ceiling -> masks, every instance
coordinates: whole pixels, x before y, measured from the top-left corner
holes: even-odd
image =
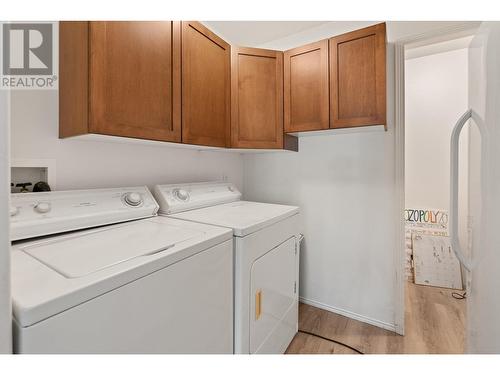
[[[305,30],[317,27],[330,22],[326,21],[204,21],[203,23],[217,34],[227,41],[232,44],[243,46],[253,47],[297,33],[301,32]]]
[[[466,36],[464,37],[448,40],[442,42],[424,45],[405,49],[405,58],[410,59],[441,53],[461,49],[468,48],[472,42],[473,36]]]
[[[369,26],[381,21],[203,21],[206,26],[232,45],[285,50],[309,43]],[[387,21],[387,41],[391,43],[397,40],[403,40],[410,37],[428,34],[437,34],[440,29],[449,41],[450,32],[456,38],[471,35],[471,30],[478,27],[479,22],[449,21]],[[433,37],[431,42],[425,38],[426,44],[441,42],[444,37]],[[462,31],[454,33],[455,28]],[[468,28],[463,27],[467,24]],[[421,44],[417,43],[414,47]]]

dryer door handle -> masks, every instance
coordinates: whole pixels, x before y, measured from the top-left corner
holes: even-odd
[[[262,299],[262,291],[260,290],[258,290],[255,295],[255,320],[257,320],[260,318],[262,310],[261,311],[262,305],[261,307]]]

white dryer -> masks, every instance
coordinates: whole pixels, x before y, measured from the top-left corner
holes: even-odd
[[[11,235],[14,240],[12,254],[12,288],[14,325],[14,347],[16,353],[231,353],[233,346],[232,232],[227,229],[155,216],[159,207],[146,187],[21,194],[12,194],[11,222]],[[33,237],[37,239],[21,240]]]
[[[293,206],[241,201],[241,194],[232,183],[215,183],[204,183],[155,186],[153,193],[160,205],[160,214],[173,218],[194,222],[210,224],[232,229],[234,237],[235,264],[234,277],[234,333],[235,353],[283,353],[298,330],[298,284],[299,252],[298,241],[299,235],[298,222],[299,208]]]

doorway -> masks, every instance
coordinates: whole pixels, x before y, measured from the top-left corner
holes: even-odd
[[[396,171],[399,184],[399,208],[405,212],[404,219],[399,218],[399,254],[395,256],[401,267],[396,290],[396,301],[400,303],[396,308],[396,323],[400,324],[398,332],[403,334],[406,327],[411,326],[410,332],[421,331],[425,334],[435,336],[425,338],[426,343],[445,338],[446,342],[439,343],[439,347],[450,353],[459,353],[465,350],[465,340],[466,304],[464,299],[465,273],[452,251],[448,235],[448,227],[450,159],[450,142],[451,132],[457,120],[468,107],[468,48],[475,28],[468,25],[461,30],[449,30],[396,43],[396,155],[402,157]],[[462,133],[460,141],[459,232],[460,241],[466,247],[468,243],[468,149],[467,131]]]

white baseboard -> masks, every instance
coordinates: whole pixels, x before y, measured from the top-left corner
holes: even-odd
[[[312,300],[303,297],[299,297],[299,301],[306,304],[341,315],[345,316],[352,319],[356,320],[376,326],[390,331],[396,332],[396,327],[394,323],[389,323],[361,315],[347,310],[331,306]]]

